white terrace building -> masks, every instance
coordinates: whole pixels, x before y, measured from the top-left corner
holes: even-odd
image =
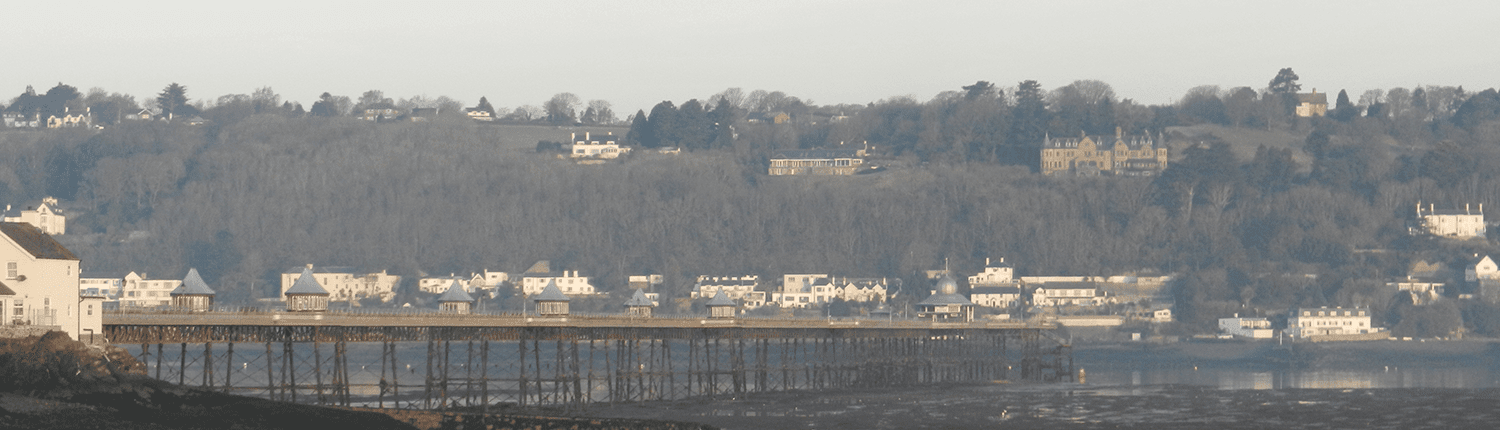
[[[1435,205],[1429,204],[1425,211],[1420,202],[1416,207],[1418,228],[1412,233],[1420,232],[1440,237],[1464,239],[1469,238],[1484,238],[1486,234],[1486,228],[1482,203],[1477,208],[1467,205],[1462,209],[1440,211],[1435,209]]]
[[[1368,309],[1364,308],[1321,307],[1319,308],[1299,308],[1288,319],[1286,331],[1288,335],[1295,337],[1306,337],[1326,335],[1343,335],[1371,333],[1381,331],[1371,326],[1371,317]]]
[[[1236,314],[1231,318],[1220,318],[1218,322],[1219,329],[1221,333],[1240,338],[1265,339],[1271,338],[1273,333],[1270,321],[1262,317],[1240,317]]]
[[[3,222],[12,222],[27,223],[37,227],[45,233],[53,235],[63,235],[66,230],[66,217],[58,208],[58,200],[52,197],[47,197],[37,202],[33,202],[23,206],[13,207],[7,205],[3,218]]]
[[[1043,285],[1032,291],[1032,305],[1044,307],[1065,306],[1095,306],[1103,304],[1106,299],[1094,283],[1082,282],[1051,282]]]
[[[619,146],[617,138],[610,131],[604,135],[592,136],[590,132],[585,132],[580,137],[576,132],[571,134],[572,147],[571,158],[594,158],[613,159],[629,153],[631,148]]]
[[[582,276],[579,271],[569,271],[565,270],[558,272],[529,272],[522,275],[521,289],[523,294],[527,296],[534,296],[542,293],[549,283],[555,283],[559,292],[565,295],[591,295],[596,294],[595,288],[591,283],[591,277]]]
[[[466,279],[458,280],[469,294],[477,293],[481,290],[492,290],[509,280],[509,274],[505,272],[494,272],[486,270],[472,274]],[[455,278],[452,273],[447,277],[431,277],[418,279],[418,291],[435,294],[445,293]]]
[[[831,284],[829,274],[784,274],[781,290],[772,294],[771,300],[784,308],[791,307],[811,307],[831,301],[836,295],[835,289]]]

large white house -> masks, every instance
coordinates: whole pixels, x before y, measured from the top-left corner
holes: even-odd
[[[1003,257],[997,262],[992,263],[990,259],[986,258],[986,266],[984,271],[972,276],[968,277],[968,282],[971,287],[984,286],[998,286],[1015,282],[1013,276],[1014,270],[1011,266],[1005,263]]]
[[[571,158],[596,158],[613,159],[629,153],[631,148],[620,146],[612,132],[602,135],[595,136],[588,132],[584,132],[582,137],[576,133],[571,134],[572,147],[571,152]]]
[[[565,270],[558,272],[529,272],[522,275],[521,289],[524,295],[531,296],[541,294],[548,284],[555,282],[557,288],[563,295],[591,295],[596,293],[590,277],[581,275],[578,270],[570,271]]]
[[[389,274],[384,270],[377,272],[369,272],[347,267],[333,266],[317,267],[309,264],[304,267],[294,267],[281,274],[281,291],[284,299],[288,290],[292,288],[303,274],[310,272],[319,285],[329,293],[328,301],[348,301],[369,298],[378,298],[383,302],[389,302],[395,298],[395,287],[399,284],[401,277]]]
[[[1076,305],[1074,306],[1094,306],[1103,304],[1105,299],[1094,283],[1086,282],[1050,282],[1036,288],[1032,293],[1032,305],[1044,307]]]
[[[58,208],[58,201],[52,197],[45,197],[40,201],[13,208],[8,204],[3,217],[3,222],[12,222],[27,223],[39,228],[45,233],[53,235],[63,235],[66,230],[66,217]]]
[[[1371,317],[1368,309],[1364,308],[1322,307],[1318,308],[1299,308],[1288,319],[1286,334],[1295,337],[1306,337],[1326,335],[1343,335],[1373,333],[1381,330],[1371,327]]]
[[[784,274],[781,290],[772,294],[771,300],[784,308],[789,307],[810,307],[831,301],[835,296],[834,288],[830,282],[830,276],[826,274]]]
[[[459,279],[460,284],[464,287],[466,292],[472,294],[478,293],[482,290],[493,290],[501,284],[509,280],[509,273],[491,271],[487,270],[472,274],[466,279]],[[447,277],[431,277],[419,279],[418,284],[419,291],[435,294],[441,294],[446,292],[456,276],[451,274]]]
[[[1420,203],[1416,207],[1418,228],[1414,232],[1419,231],[1433,236],[1464,239],[1469,238],[1484,238],[1486,234],[1486,227],[1484,219],[1482,203],[1475,208],[1467,205],[1462,209],[1438,211],[1431,203],[1424,209]]]
[[[28,223],[0,222],[0,261],[6,266],[0,281],[0,310],[9,324],[24,324],[54,327],[81,341],[86,336],[102,333],[102,297],[79,295],[80,259],[39,228]]]

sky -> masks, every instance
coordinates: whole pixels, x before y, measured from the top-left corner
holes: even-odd
[[[1050,90],[1084,78],[1110,83],[1118,97],[1148,104],[1171,104],[1198,85],[1263,89],[1281,68],[1292,67],[1304,89],[1334,93],[1345,88],[1355,100],[1364,90],[1427,85],[1462,85],[1468,91],[1500,86],[1500,56],[1495,45],[1500,2],[1488,1],[1067,1],[613,1],[353,2],[268,0],[255,2],[87,1],[75,9],[34,1],[9,5],[0,38],[6,41],[0,65],[0,102],[7,102],[32,84],[40,93],[62,81],[83,91],[96,87],[148,100],[174,81],[187,87],[190,99],[210,99],[269,86],[284,98],[310,106],[323,91],[355,98],[373,88],[392,98],[449,96],[472,107],[483,95],[496,107],[540,105],[556,93],[571,92],[583,100],[608,100],[620,118],[666,100],[704,99],[726,89],[781,91],[817,105],[872,102],[906,95],[921,101],[984,79],[1006,88],[1030,78]]]

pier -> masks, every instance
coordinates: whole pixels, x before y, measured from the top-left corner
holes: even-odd
[[[1074,373],[1070,346],[1050,334],[1053,325],[1018,322],[951,323],[923,321],[660,317],[578,316],[547,318],[519,315],[369,314],[256,312],[216,313],[141,313],[111,312],[104,314],[104,333],[110,343],[127,348],[146,365],[149,376],[178,384],[276,400],[325,405],[426,409],[465,407],[484,409],[499,404],[577,408],[593,403],[732,397],[786,391],[897,387],[940,383],[1005,381],[1044,382],[1071,381]]]

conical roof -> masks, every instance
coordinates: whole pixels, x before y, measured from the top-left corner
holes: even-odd
[[[452,281],[449,287],[438,299],[439,302],[473,302],[474,298],[465,291],[464,287],[460,283],[456,276]]]
[[[315,280],[313,275],[312,266],[310,265],[305,268],[296,282],[284,294],[323,295],[327,295],[331,294]]]
[[[556,285],[556,280],[551,280],[543,291],[534,298],[535,301],[570,301],[570,299],[564,295]]]
[[[737,304],[725,294],[724,290],[720,289],[714,297],[710,301],[706,303],[706,306],[712,307],[723,306],[737,306]]]
[[[187,295],[207,295],[211,296],[216,294],[213,290],[208,287],[195,268],[191,268],[180,285],[168,294],[172,296]]]
[[[624,306],[631,307],[651,307],[655,305],[652,302],[641,289],[636,289],[631,299],[626,302]]]

